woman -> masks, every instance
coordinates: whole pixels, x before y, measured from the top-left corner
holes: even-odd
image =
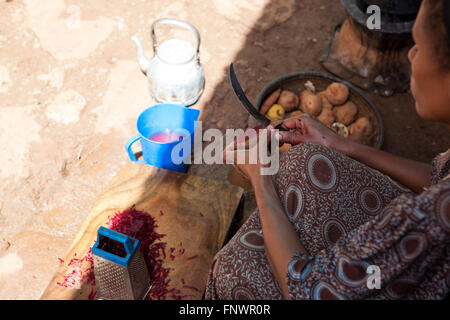
[[[436,158],[431,166],[400,158],[341,138],[312,118],[304,116],[284,123],[285,128],[298,130],[278,133],[277,137],[280,142],[296,145],[281,160],[279,173],[275,176],[260,176],[260,165],[236,165],[237,169],[249,179],[254,187],[258,208],[228,244],[216,255],[210,273],[205,298],[211,299],[441,299],[446,297],[450,284],[450,150]],[[450,5],[444,0],[424,0],[412,33],[416,44],[408,54],[412,67],[411,90],[416,102],[416,110],[422,118],[450,124]],[[234,145],[226,149],[226,153],[237,153]]]

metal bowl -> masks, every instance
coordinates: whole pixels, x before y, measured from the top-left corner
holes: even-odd
[[[420,7],[422,0],[362,0],[367,6],[371,5],[375,5],[379,6],[382,12],[386,12],[391,14],[402,15],[416,15]]]
[[[283,76],[272,81],[261,91],[256,100],[255,107],[259,110],[264,101],[271,93],[280,88],[284,90],[289,90],[298,94],[305,88],[304,85],[307,81],[311,81],[315,86],[318,92],[325,90],[332,82],[340,82],[346,85],[350,90],[350,96],[349,100],[356,104],[359,110],[358,117],[363,116],[368,118],[374,126],[374,132],[371,144],[374,148],[381,149],[384,138],[384,128],[381,115],[373,101],[368,98],[362,91],[350,83],[346,81],[336,77],[319,73],[311,72],[300,72]]]

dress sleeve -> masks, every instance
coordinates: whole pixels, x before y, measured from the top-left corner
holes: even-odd
[[[340,299],[399,298],[406,297],[410,291],[425,279],[426,272],[440,260],[445,259],[448,270],[448,251],[450,223],[450,181],[430,188],[419,195],[405,194],[395,199],[376,217],[343,237],[333,246],[322,250],[315,256],[296,254],[289,262],[286,279],[291,299]],[[372,275],[378,271],[380,275],[378,285]],[[449,278],[449,271],[445,269],[446,274],[441,277]],[[448,291],[448,284],[444,284],[445,288],[441,291]]]

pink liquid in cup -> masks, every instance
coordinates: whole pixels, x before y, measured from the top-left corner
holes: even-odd
[[[149,140],[160,143],[170,143],[179,141],[183,139],[183,135],[174,131],[166,130],[165,131],[159,132],[149,137]]]

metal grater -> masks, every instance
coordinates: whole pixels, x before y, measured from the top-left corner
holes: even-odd
[[[151,289],[150,277],[140,246],[140,241],[104,227],[100,227],[97,234],[97,241],[92,249],[94,264],[94,272],[97,291],[97,299],[108,300],[137,300],[144,299]],[[105,237],[123,244],[126,253],[126,257],[121,257],[101,249],[99,246],[104,236]]]

